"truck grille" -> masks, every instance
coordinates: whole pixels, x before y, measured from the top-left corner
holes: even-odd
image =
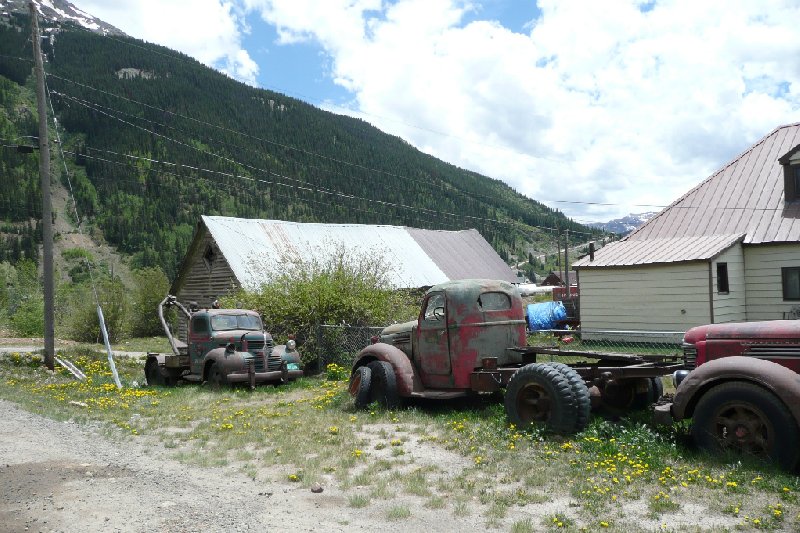
[[[268,357],[267,361],[268,371],[276,371],[281,370],[283,362],[281,357],[278,355],[272,355],[271,350],[267,357]]]
[[[778,343],[774,344],[761,344],[748,346],[744,355],[765,359],[795,359],[800,358],[800,345],[787,343],[785,344]]]
[[[683,344],[683,353],[684,363],[687,368],[692,369],[696,367],[697,350],[695,346],[691,344]]]
[[[254,360],[254,368],[255,372],[263,372],[265,364],[265,359],[263,355],[259,354],[250,354],[249,360]]]
[[[273,342],[269,340],[265,342],[262,338],[258,340],[248,340],[247,345],[248,350],[251,355],[251,359],[255,361],[255,372],[265,372],[265,366],[269,366],[266,361],[272,351],[273,346]]]

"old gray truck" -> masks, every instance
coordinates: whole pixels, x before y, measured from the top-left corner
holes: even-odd
[[[148,385],[174,385],[181,380],[189,382],[207,382],[215,389],[235,383],[245,383],[253,387],[259,383],[277,383],[290,381],[302,376],[301,359],[292,338],[284,345],[274,345],[272,336],[265,330],[259,314],[255,311],[240,309],[200,309],[192,306],[188,309],[178,301],[175,296],[169,295],[158,305],[158,315],[172,348],[173,354],[148,353],[144,369]],[[175,338],[164,316],[164,310],[175,307],[187,318],[187,337],[185,342]]]

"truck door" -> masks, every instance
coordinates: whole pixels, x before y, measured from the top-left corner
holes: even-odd
[[[422,307],[422,312],[419,319],[418,336],[418,361],[421,371],[421,381],[427,386],[445,385],[441,377],[437,378],[435,376],[445,376],[445,382],[449,383],[451,379],[451,369],[449,347],[449,337],[447,323],[446,297],[443,292],[430,293]]]
[[[192,373],[202,373],[203,358],[207,350],[207,345],[210,338],[210,328],[207,316],[202,315],[192,317],[189,327],[188,340],[188,349],[190,357],[190,368]]]

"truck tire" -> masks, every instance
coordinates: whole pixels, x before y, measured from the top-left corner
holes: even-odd
[[[604,386],[601,391],[601,398],[602,406],[612,411],[642,410],[654,402],[653,398],[655,385],[652,378],[629,378],[611,381]]]
[[[713,453],[731,453],[745,455],[774,462],[787,470],[795,470],[800,458],[800,432],[794,418],[780,399],[772,393],[752,383],[731,381],[713,387],[701,396],[695,409],[691,431],[694,439],[700,448]]]
[[[661,377],[651,377],[652,385],[652,391],[650,404],[656,403],[664,394],[664,388],[663,381]]]
[[[577,402],[570,383],[557,368],[543,363],[531,363],[516,371],[508,383],[505,398],[505,408],[510,421],[523,429],[533,423],[541,423],[554,432],[562,434],[572,434],[575,430],[578,414]]]
[[[153,358],[147,360],[145,367],[145,376],[148,386],[165,386],[165,380],[160,368],[157,360]]]
[[[578,433],[587,427],[590,418],[591,404],[589,390],[583,378],[571,367],[563,363],[554,362],[546,363],[556,368],[568,381],[575,397],[577,413],[574,432]]]
[[[400,401],[396,383],[396,377],[392,365],[384,361],[373,361],[368,364],[371,376],[369,403],[376,402],[389,409],[399,407]]]
[[[354,401],[355,408],[362,409],[369,405],[370,399],[371,370],[368,366],[360,366],[351,375],[349,383],[349,392]]]
[[[228,385],[227,377],[222,370],[221,366],[217,363],[212,363],[208,373],[208,383],[212,391],[219,391],[229,386]]]

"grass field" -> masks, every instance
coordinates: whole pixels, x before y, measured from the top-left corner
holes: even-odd
[[[310,486],[321,479],[331,480],[348,492],[347,506],[367,509],[378,501],[393,502],[384,519],[400,523],[415,512],[403,497],[457,515],[472,514],[481,527],[519,532],[549,530],[589,531],[784,530],[800,530],[799,479],[767,466],[702,456],[691,448],[686,425],[669,428],[653,428],[645,411],[615,421],[595,415],[586,431],[566,439],[538,430],[522,431],[507,422],[500,395],[455,402],[418,402],[391,412],[375,406],[362,412],[354,409],[346,390],[347,369],[332,366],[325,377],[302,379],[287,385],[211,392],[204,386],[188,385],[171,388],[141,388],[143,361],[134,357],[116,360],[124,388],[115,388],[105,357],[80,347],[58,354],[71,360],[90,377],[81,383],[61,368],[50,374],[41,364],[41,356],[12,353],[0,358],[0,396],[53,419],[100,423],[111,433],[133,439],[146,439],[169,450],[178,460],[203,466],[233,466],[254,479],[276,480]],[[514,517],[536,507],[549,509],[537,519]]]

